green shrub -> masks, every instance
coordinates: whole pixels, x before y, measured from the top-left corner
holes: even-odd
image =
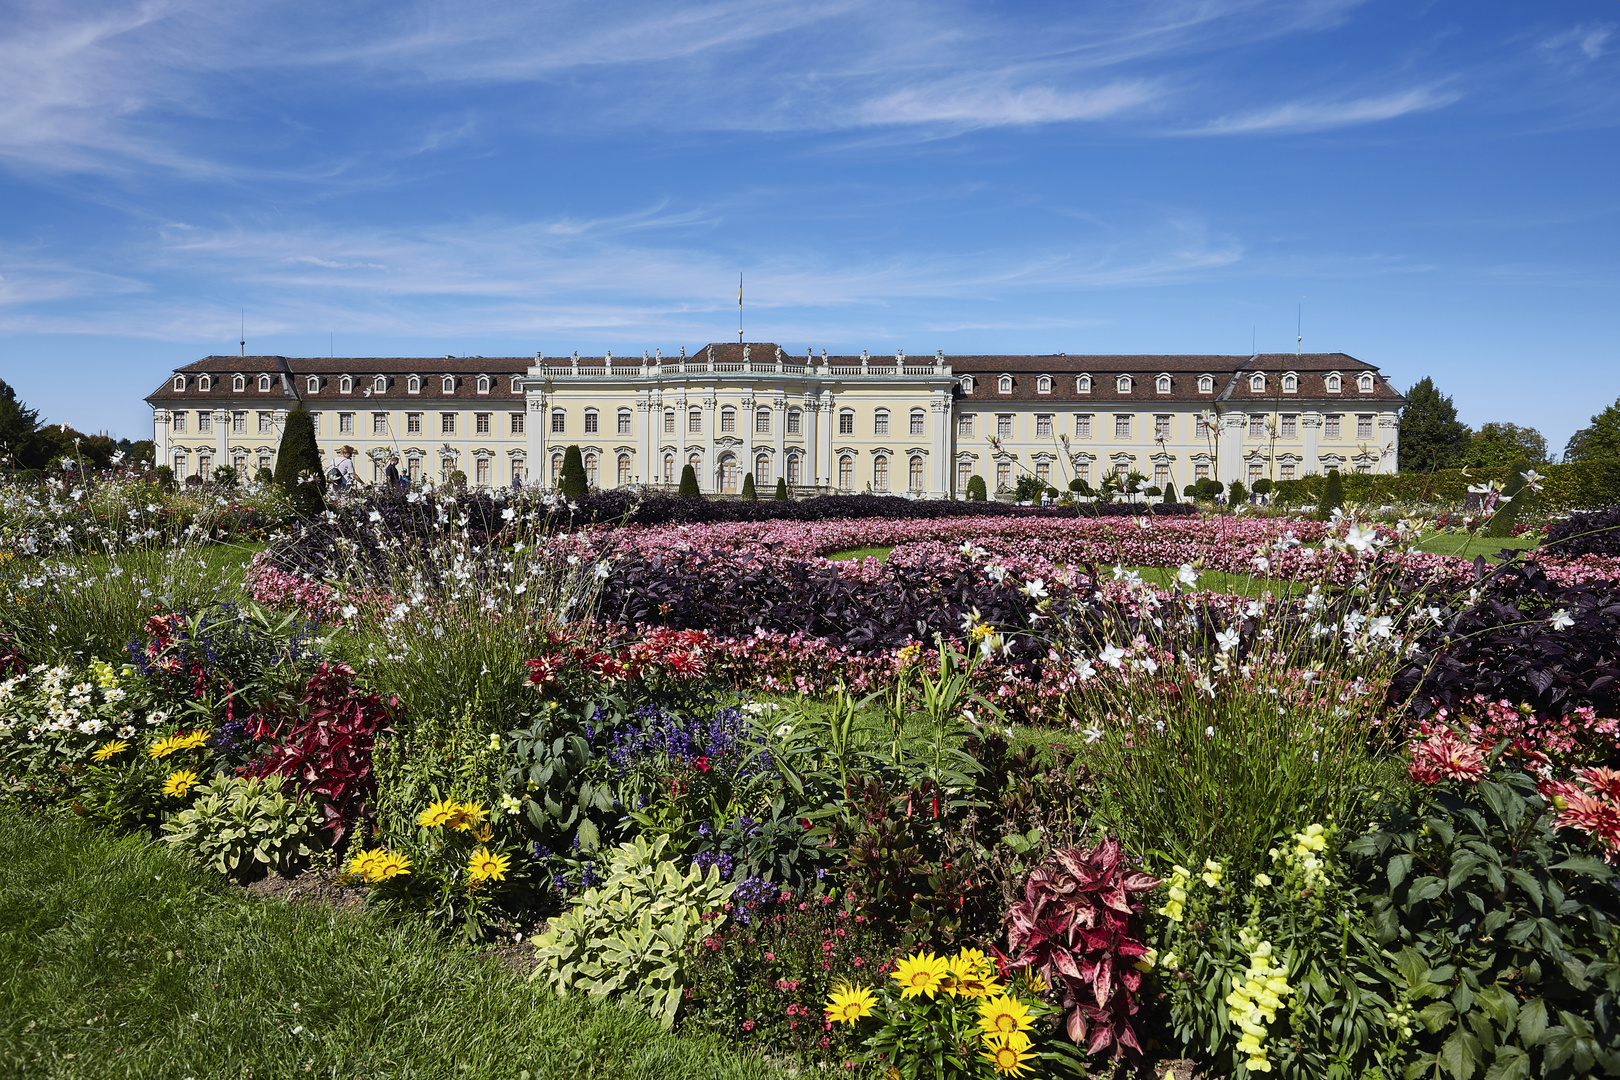
[[[1253,489],[1254,493],[1264,496],[1273,490],[1274,485],[1273,481],[1268,478],[1262,478],[1254,482]]]
[[[699,487],[694,466],[689,462],[683,468],[678,492],[679,496],[699,497],[701,493]]]
[[[1235,481],[1230,485],[1229,494],[1229,505],[1235,507],[1243,505],[1247,500],[1247,491],[1241,481]]]
[[[232,489],[238,486],[241,479],[237,469],[230,465],[220,465],[213,468],[210,474],[210,480],[217,487],[224,489]]]
[[[467,475],[464,470],[456,469],[450,472],[446,482],[453,488],[459,490],[464,490],[467,485]]]
[[[777,481],[774,497],[775,501],[789,501],[789,494],[785,479],[780,476]]]
[[[565,499],[576,502],[586,497],[589,493],[589,487],[583,464],[581,451],[577,444],[572,444],[566,448],[562,467],[558,479],[559,490]]]
[[[1320,520],[1330,520],[1333,510],[1341,508],[1344,503],[1344,494],[1343,481],[1338,469],[1331,469],[1327,475],[1322,495],[1319,501],[1317,515]]]
[[[1166,504],[1174,504],[1178,501],[1174,484],[1170,483],[1165,486],[1163,493],[1162,502]]]
[[[1524,518],[1531,509],[1534,493],[1526,484],[1524,474],[1530,470],[1530,465],[1523,457],[1511,464],[1502,486],[1500,504],[1481,533],[1486,537],[1495,538],[1511,537],[1514,524]]]
[[[288,798],[277,785],[264,779],[217,775],[195,789],[193,803],[163,824],[164,841],[206,866],[239,880],[250,880],[264,872],[286,875],[316,851],[314,840],[319,817],[313,809]]]
[[[267,467],[263,466],[259,466],[254,474],[254,479],[256,483],[263,485],[267,485],[273,482],[273,472]]]
[[[757,492],[752,472],[746,472],[744,476],[740,497],[746,501],[757,501]]]
[[[970,477],[965,494],[967,501],[987,501],[987,488],[983,477],[976,474]]]
[[[326,480],[316,441],[311,414],[301,405],[288,413],[277,456],[274,481],[287,495],[295,510],[306,517],[323,510]]]
[[[641,836],[611,851],[605,884],[586,892],[534,942],[540,967],[531,978],[545,981],[564,997],[575,988],[597,998],[627,996],[649,1010],[667,1030],[671,1027],[688,984],[685,952],[708,932],[724,924],[724,907],[736,886],[722,881],[715,865],[702,875],[695,865],[684,873],[673,863],[661,860],[670,840],[665,835],[650,843]]]

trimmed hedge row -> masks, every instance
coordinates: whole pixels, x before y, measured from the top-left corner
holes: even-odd
[[[615,490],[592,495],[576,503],[578,510],[558,512],[557,520],[564,528],[611,523],[648,525],[781,520],[806,521],[878,518],[903,519],[939,519],[965,517],[1110,517],[1194,515],[1197,509],[1183,504],[1135,503],[1082,504],[1074,506],[1022,507],[1006,503],[915,499],[879,495],[821,496],[795,501],[747,501],[633,493]],[[488,500],[490,496],[470,495],[463,498]]]

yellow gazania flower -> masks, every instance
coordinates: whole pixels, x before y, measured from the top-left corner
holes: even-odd
[[[451,800],[442,800],[432,804],[420,814],[417,820],[420,826],[432,828],[442,826],[450,822],[455,816],[458,810],[458,804]]]
[[[833,988],[825,1014],[829,1021],[843,1022],[852,1024],[871,1013],[875,1005],[875,996],[869,988],[854,986],[848,983],[840,983]]]
[[[481,843],[487,844],[492,838],[493,833],[491,827],[488,823],[484,823],[474,830],[472,834],[475,840]]]
[[[1002,992],[996,977],[996,967],[981,950],[964,949],[949,961],[957,995],[971,999],[992,997]]]
[[[891,976],[902,988],[902,1000],[925,994],[930,1000],[940,991],[945,988],[948,969],[947,961],[930,952],[920,952],[902,960]]]
[[[383,853],[384,849],[366,850],[362,849],[352,856],[344,868],[344,873],[371,880],[372,868],[378,859]]]
[[[1022,1031],[988,1036],[983,1040],[986,1048],[981,1055],[999,1074],[1017,1076],[1033,1071],[1027,1063],[1036,1056],[1029,1051],[1030,1040]]]
[[[445,824],[458,831],[470,831],[483,824],[486,817],[485,811],[480,803],[462,803],[455,805],[453,816]]]
[[[469,859],[468,868],[469,881],[474,884],[489,880],[502,881],[510,865],[510,859],[508,855],[491,853],[487,848],[481,847],[473,852]]]
[[[361,877],[372,883],[384,881],[394,877],[409,873],[410,860],[402,855],[391,852],[383,847],[371,850],[362,850],[353,857],[345,868],[347,873]]]
[[[160,759],[182,748],[179,739],[171,736],[162,739],[152,745],[149,749],[149,754],[152,759]]]
[[[979,1007],[979,1026],[985,1038],[1002,1035],[1009,1035],[1026,1031],[1033,1027],[1034,1021],[1025,1003],[1008,995],[1004,994],[983,1002]]]
[[[127,741],[116,739],[105,744],[96,750],[91,759],[98,762],[105,761],[127,749],[129,745]]]
[[[207,729],[197,729],[180,736],[174,737],[175,749],[187,749],[200,748],[204,746],[209,735]]]
[[[1042,975],[1032,968],[1024,968],[1019,974],[1020,985],[1030,993],[1036,995],[1044,994],[1048,989],[1048,984]]]
[[[183,797],[198,781],[197,772],[182,770],[170,774],[162,787],[162,794],[168,796]]]

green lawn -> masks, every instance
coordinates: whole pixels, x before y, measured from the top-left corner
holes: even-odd
[[[1463,534],[1433,533],[1415,542],[1414,548],[1420,551],[1463,558],[1471,560],[1482,554],[1489,561],[1495,561],[1498,554],[1505,549],[1516,551],[1538,547],[1542,538],[1538,535],[1494,539]]]
[[[847,560],[871,557],[885,560],[893,549],[893,545],[888,546],[875,546],[863,547],[829,554],[824,557],[830,560]]]
[[[104,1080],[151,1077],[166,1080],[481,1078],[505,1080],[652,1078],[659,1080],[766,1080],[783,1074],[710,1041],[664,1033],[644,1014],[554,997],[501,966],[489,953],[450,945],[418,927],[389,924],[376,915],[348,916],[320,906],[252,900],[213,875],[189,868],[140,838],[95,831],[74,820],[35,818],[0,809],[0,1077]]]

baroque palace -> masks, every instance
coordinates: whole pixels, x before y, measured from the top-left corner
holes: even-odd
[[[442,482],[460,470],[474,486],[554,483],[567,445],[580,445],[589,480],[598,487],[675,485],[689,462],[706,493],[736,494],[747,469],[764,496],[783,478],[796,493],[869,491],[961,498],[972,475],[982,475],[991,491],[1005,491],[1029,474],[1061,489],[1078,477],[1096,486],[1107,473],[1139,472],[1160,488],[1210,477],[1222,482],[1290,479],[1328,471],[1393,472],[1396,463],[1397,411],[1405,400],[1373,366],[1341,353],[1153,356],[1071,355],[795,356],[770,343],[713,343],[688,355],[504,358],[292,358],[277,356],[211,356],[179,368],[146,400],[153,408],[157,460],[185,479],[226,463],[244,471],[273,466],[286,413],[300,404],[312,413],[323,460],[352,444],[360,478],[379,479],[393,454],[413,480]]]

